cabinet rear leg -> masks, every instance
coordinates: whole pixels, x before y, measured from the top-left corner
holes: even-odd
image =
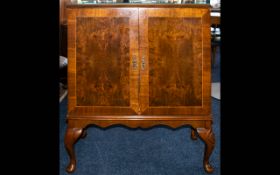
[[[215,139],[214,134],[212,131],[212,128],[208,129],[204,128],[197,128],[196,130],[201,139],[204,141],[205,145],[205,149],[203,163],[204,168],[207,173],[212,173],[214,169],[213,168],[210,164],[209,162],[209,158],[214,148],[215,143]]]
[[[193,140],[197,140],[197,135],[196,137],[195,130],[193,129],[191,129],[191,139]]]
[[[66,133],[64,141],[65,147],[68,153],[70,160],[70,161],[66,169],[67,172],[70,173],[74,172],[76,167],[76,158],[75,154],[74,145],[77,141],[80,136],[82,135],[83,129],[81,128],[69,128],[68,126]]]
[[[83,129],[81,136],[82,140],[83,139],[87,136],[87,130],[85,129]]]

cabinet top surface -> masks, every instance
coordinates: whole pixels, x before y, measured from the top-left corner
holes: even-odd
[[[83,1],[78,1],[80,2],[72,2],[67,4],[67,8],[107,8],[111,8],[113,7],[118,8],[122,7],[125,8],[130,7],[134,7],[139,8],[137,7],[152,8],[194,8],[209,8],[211,7],[210,4],[204,3],[189,3],[185,4],[167,3],[169,2],[163,3],[156,3],[158,2],[153,3],[153,1],[134,2],[124,3],[115,3],[111,2],[103,3],[83,3]]]

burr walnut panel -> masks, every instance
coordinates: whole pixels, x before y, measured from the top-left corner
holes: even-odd
[[[77,106],[130,106],[129,82],[129,66],[130,62],[129,55],[129,18],[125,17],[100,17],[96,18],[88,17],[79,17],[77,20],[77,62],[76,60],[77,68]]]
[[[73,116],[77,114],[82,115],[134,115],[139,111],[138,98],[138,83],[139,71],[132,65],[138,56],[138,11],[132,8],[92,8],[79,8],[77,9],[68,9],[68,75],[68,115]]]
[[[201,22],[201,18],[174,18],[154,17],[150,17],[148,23],[149,56],[149,102],[150,106],[202,106],[202,50]]]
[[[140,58],[144,65],[140,72],[141,72],[139,101],[141,110],[141,114],[148,115],[208,115],[210,111],[210,84],[211,80],[210,78],[211,68],[209,55],[210,47],[209,13],[208,9],[198,9],[192,8],[188,9],[174,8],[139,8],[139,33],[140,47],[139,52]]]

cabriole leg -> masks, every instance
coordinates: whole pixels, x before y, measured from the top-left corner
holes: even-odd
[[[214,169],[213,168],[210,164],[209,162],[209,158],[214,148],[215,143],[215,139],[214,134],[212,131],[212,128],[208,129],[204,128],[197,128],[196,130],[201,139],[204,141],[205,145],[205,149],[203,162],[204,168],[207,173],[212,173]]]
[[[76,167],[76,158],[75,154],[74,145],[82,134],[83,130],[82,128],[69,128],[68,126],[66,133],[64,143],[65,143],[65,147],[68,153],[70,160],[69,164],[66,169],[67,172],[70,173],[74,172],[74,171]]]

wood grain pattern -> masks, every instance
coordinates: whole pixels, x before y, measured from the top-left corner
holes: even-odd
[[[89,126],[87,125],[95,125],[99,127],[106,128],[115,125],[120,125],[125,126],[131,128],[148,128],[153,127],[159,125],[164,125],[172,128],[176,128],[184,126],[192,126],[193,128],[204,127],[208,126],[209,124],[211,127],[212,117],[208,115],[206,116],[186,116],[188,117],[180,116],[144,116],[140,115],[130,116],[123,116],[119,115],[113,116],[102,116],[90,115],[86,116],[82,115],[79,115],[79,116],[68,118],[68,126],[72,128],[85,128]]]
[[[211,71],[209,55],[210,51],[210,14],[209,9],[191,8],[139,8],[140,52],[140,58],[145,60],[146,65],[144,70],[141,70],[140,103],[141,109],[141,113],[145,115],[170,115],[209,114],[210,108],[209,109],[211,98],[210,93]]]
[[[202,70],[201,72],[202,64],[202,50],[201,19],[197,18],[173,18],[151,17],[148,22],[149,57],[149,106],[202,106]]]
[[[68,68],[68,85],[69,89],[68,96],[69,104],[68,102],[69,113],[82,112],[92,112],[98,115],[121,114],[134,115],[138,110],[138,77],[139,71],[132,68],[132,57],[138,58],[138,12],[131,9],[94,9],[86,8],[84,9],[68,9],[68,55],[69,59]]]
[[[93,8],[91,9],[98,8],[132,8],[130,7],[137,8],[142,8],[140,7],[147,8],[191,8],[200,9],[200,8],[204,9],[209,8],[210,10],[211,6],[208,4],[171,4],[173,3],[167,4],[150,4],[134,3],[130,3],[106,4],[78,4],[75,2],[71,2],[73,3],[67,4],[67,8]]]
[[[77,49],[76,53],[77,81],[77,106],[130,106],[129,98],[130,100],[129,87],[129,69],[130,65],[129,50],[129,17],[77,17]]]

